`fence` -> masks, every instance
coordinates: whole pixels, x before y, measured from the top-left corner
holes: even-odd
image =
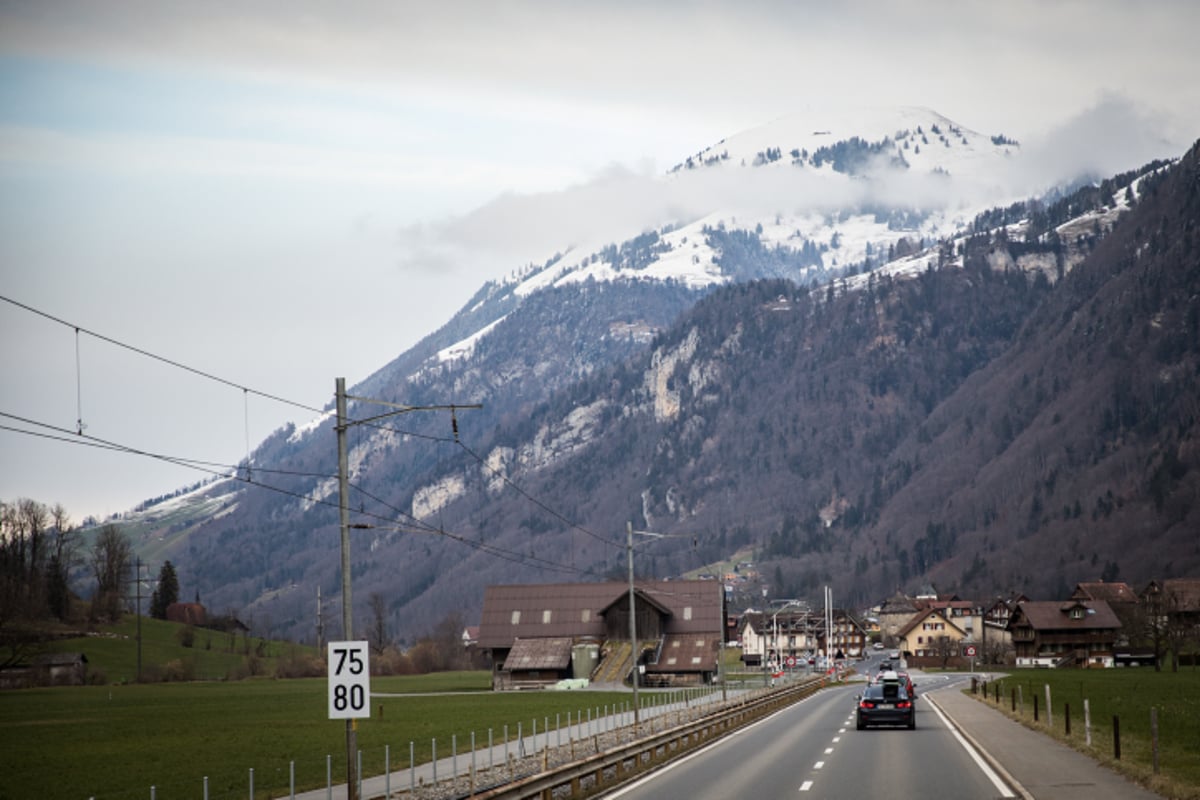
[[[1011,675],[988,682],[972,680],[972,693],[1027,725],[1046,733],[1136,778],[1156,786],[1200,786],[1200,722],[1189,703],[1180,699],[1190,697],[1200,681],[1180,682],[1163,673],[1135,670],[1065,670],[1052,673],[1042,672]]]
[[[359,798],[409,798],[463,796],[509,784],[576,762],[634,746],[637,742],[732,708],[737,709],[796,688],[786,686],[733,689],[712,686],[641,695],[636,713],[630,702],[579,709],[576,713],[523,721],[482,732],[469,732],[446,741],[431,740],[432,760],[415,764],[416,742],[410,742],[398,749],[384,746],[384,773],[362,778],[363,751],[358,752]],[[342,800],[347,797],[345,783],[335,784],[334,755],[328,754],[324,764],[325,786],[296,792],[297,768],[295,760],[286,764],[287,788],[255,788],[255,769],[246,770],[245,794],[230,795],[227,789],[220,798],[270,796],[306,800]],[[203,800],[221,800],[211,795],[207,776],[195,790]],[[144,797],[157,800],[158,788],[150,785]],[[311,764],[303,770],[311,788]],[[825,684],[820,678],[812,684]]]

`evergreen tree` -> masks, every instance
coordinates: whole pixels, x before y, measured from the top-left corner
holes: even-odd
[[[166,619],[166,610],[172,604],[178,601],[179,589],[177,576],[174,567],[168,559],[164,564],[160,571],[157,588],[153,592],[151,601],[150,612],[152,617],[158,619]]]

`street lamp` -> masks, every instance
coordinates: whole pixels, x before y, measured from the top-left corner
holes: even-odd
[[[800,601],[793,599],[788,601],[772,614],[773,628],[773,645],[778,650],[778,631],[777,618],[780,612],[790,607],[801,605]],[[768,685],[768,678],[769,670],[767,664],[767,653],[764,645],[763,659],[764,667],[764,685]]]

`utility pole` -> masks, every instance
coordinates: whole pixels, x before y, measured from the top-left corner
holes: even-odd
[[[636,738],[639,724],[638,676],[638,653],[637,646],[635,600],[633,557],[632,541],[633,537],[632,522],[627,520],[627,547],[629,582],[629,624],[633,664],[632,682],[634,715],[634,730]]]
[[[339,513],[341,548],[341,579],[343,614],[343,640],[352,641],[352,611],[349,524],[349,492],[348,459],[346,440],[347,421],[347,404],[344,378],[337,378],[335,387],[336,393],[336,425],[339,479]],[[357,800],[358,794],[357,769],[356,721],[349,718],[345,720],[346,734],[347,800]]]
[[[482,405],[409,406],[378,400],[349,396],[345,390],[345,378],[336,378],[335,383],[336,407],[336,424],[339,482],[339,513],[341,548],[341,578],[343,613],[343,634],[346,641],[352,640],[352,612],[349,504],[349,476],[346,432],[351,425],[374,422],[381,419],[411,411],[426,410],[451,410],[455,441],[458,437],[457,420],[452,416],[457,409],[480,409]],[[356,719],[346,718],[347,779],[347,800],[358,800]],[[347,412],[347,399],[390,407],[395,410],[350,422]],[[368,527],[363,524],[354,527]]]

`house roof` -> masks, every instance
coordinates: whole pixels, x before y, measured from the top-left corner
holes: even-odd
[[[1200,579],[1190,578],[1164,579],[1159,586],[1167,609],[1171,611],[1200,611]]]
[[[646,666],[647,673],[671,673],[712,671],[716,669],[720,642],[719,636],[703,634],[678,634],[666,636],[657,662]]]
[[[504,662],[504,669],[511,671],[518,670],[565,669],[570,665],[572,640],[570,637],[554,637],[556,638],[518,639],[514,643]]]
[[[481,617],[479,644],[481,648],[508,648],[516,639],[566,637],[600,639],[606,636],[604,613],[628,596],[629,583],[607,582],[599,583],[496,585],[486,587]],[[639,581],[634,585],[638,599],[649,603],[664,617],[664,633],[706,633],[719,636],[724,624],[724,590],[721,584],[710,581]]]
[[[88,659],[84,653],[80,652],[62,652],[60,653],[53,653],[41,654],[33,658],[33,664],[39,666],[53,667],[60,666],[71,666],[82,663],[84,664],[88,663]]]
[[[904,637],[918,626],[922,622],[930,617],[934,617],[956,631],[962,636],[966,636],[966,633],[956,624],[943,613],[941,609],[930,607],[918,613],[895,634],[900,637]]]
[[[1121,627],[1120,621],[1107,603],[1103,601],[1068,600],[1070,601],[1025,601],[1020,603],[1009,622],[1009,628],[1015,627],[1023,617],[1033,628],[1040,631],[1065,630],[1093,630],[1116,629]],[[1082,606],[1086,611],[1081,619],[1073,619],[1070,614],[1070,609]]]
[[[884,600],[880,605],[879,615],[891,614],[910,613],[916,610],[916,607],[911,599],[904,595],[899,593]]]
[[[1077,583],[1075,591],[1071,595],[1071,599],[1092,600],[1102,600],[1109,604],[1118,603],[1134,603],[1138,601],[1137,594],[1130,585],[1124,582],[1114,582],[1097,581]]]

